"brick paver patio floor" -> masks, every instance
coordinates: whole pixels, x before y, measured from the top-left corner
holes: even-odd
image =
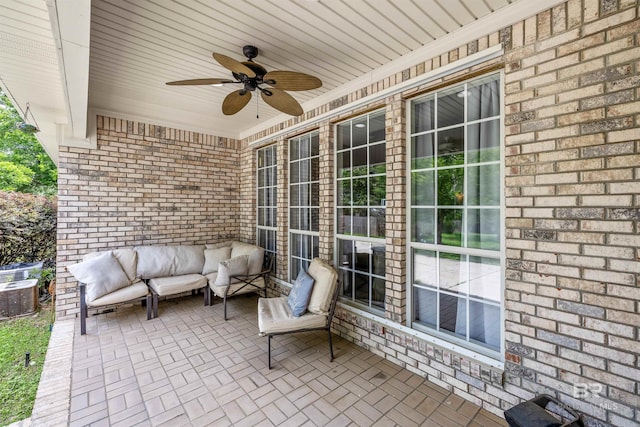
[[[504,420],[426,380],[334,335],[335,360],[330,364],[326,333],[318,332],[275,337],[272,341],[273,370],[267,368],[267,338],[258,336],[256,300],[253,296],[237,297],[229,301],[229,321],[222,320],[222,304],[218,301],[212,307],[205,307],[200,295],[160,302],[158,318],[148,321],[141,307],[119,308],[116,312],[89,317],[86,336],[79,335],[79,320],[75,321],[68,421],[71,426],[190,426],[218,425],[255,426],[345,426],[349,425],[376,426],[505,426]]]

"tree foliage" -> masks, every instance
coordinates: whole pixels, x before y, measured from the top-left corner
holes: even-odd
[[[11,104],[7,96],[0,91],[0,190],[49,195],[57,194],[57,168],[34,135],[21,131],[15,127],[24,120]]]
[[[30,262],[45,261],[45,264],[50,264],[55,261],[56,251],[57,201],[55,197],[49,197],[20,193],[0,191],[0,266],[20,262]]]

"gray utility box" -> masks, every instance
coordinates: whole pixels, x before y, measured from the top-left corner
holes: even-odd
[[[0,317],[9,317],[16,316],[33,312],[38,308],[38,296],[37,279],[26,280],[4,283],[0,283]]]

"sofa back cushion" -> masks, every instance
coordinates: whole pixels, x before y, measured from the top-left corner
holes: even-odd
[[[172,267],[175,254],[175,249],[171,246],[140,246],[135,248],[138,255],[138,263],[137,270],[138,276],[142,279],[149,279],[159,277],[164,277],[171,276]]]
[[[219,267],[219,263],[228,259],[231,257],[231,247],[229,246],[212,249],[205,249],[204,252],[205,261],[203,269],[201,274],[206,275],[212,273],[217,272]]]
[[[108,251],[92,252],[84,255],[82,260],[89,260],[110,251],[119,263],[122,269],[127,276],[130,282],[134,282],[138,278],[137,273],[137,252],[133,249],[116,249]]]
[[[152,245],[150,246],[140,246],[135,248],[138,255],[138,266],[137,271],[139,278],[146,279],[198,273],[196,274],[201,274],[204,266],[204,245],[198,245],[194,246],[182,245],[170,246]]]
[[[215,249],[223,247],[231,247],[232,243],[232,241],[223,241],[225,242],[209,243],[205,244],[205,249]]]
[[[307,272],[315,281],[307,310],[315,314],[328,315],[332,300],[337,284],[337,272],[332,266],[318,258],[312,260]]]
[[[260,247],[260,246],[234,241],[231,246],[231,258],[243,255],[247,255],[249,257],[247,274],[259,274],[262,270],[264,259],[264,248]]]
[[[205,261],[204,252],[204,245],[196,245],[192,246],[182,245],[180,246],[175,246],[175,254],[173,264],[172,276],[191,274],[200,274],[202,273]]]
[[[123,270],[120,264],[110,250],[99,255],[79,263],[71,265],[67,267],[68,271],[80,282],[86,284],[86,290],[85,299],[87,303],[91,303],[96,299],[128,286],[131,282]]]

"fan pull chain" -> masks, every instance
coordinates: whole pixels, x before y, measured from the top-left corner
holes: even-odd
[[[259,119],[259,97],[256,97],[256,119]]]

